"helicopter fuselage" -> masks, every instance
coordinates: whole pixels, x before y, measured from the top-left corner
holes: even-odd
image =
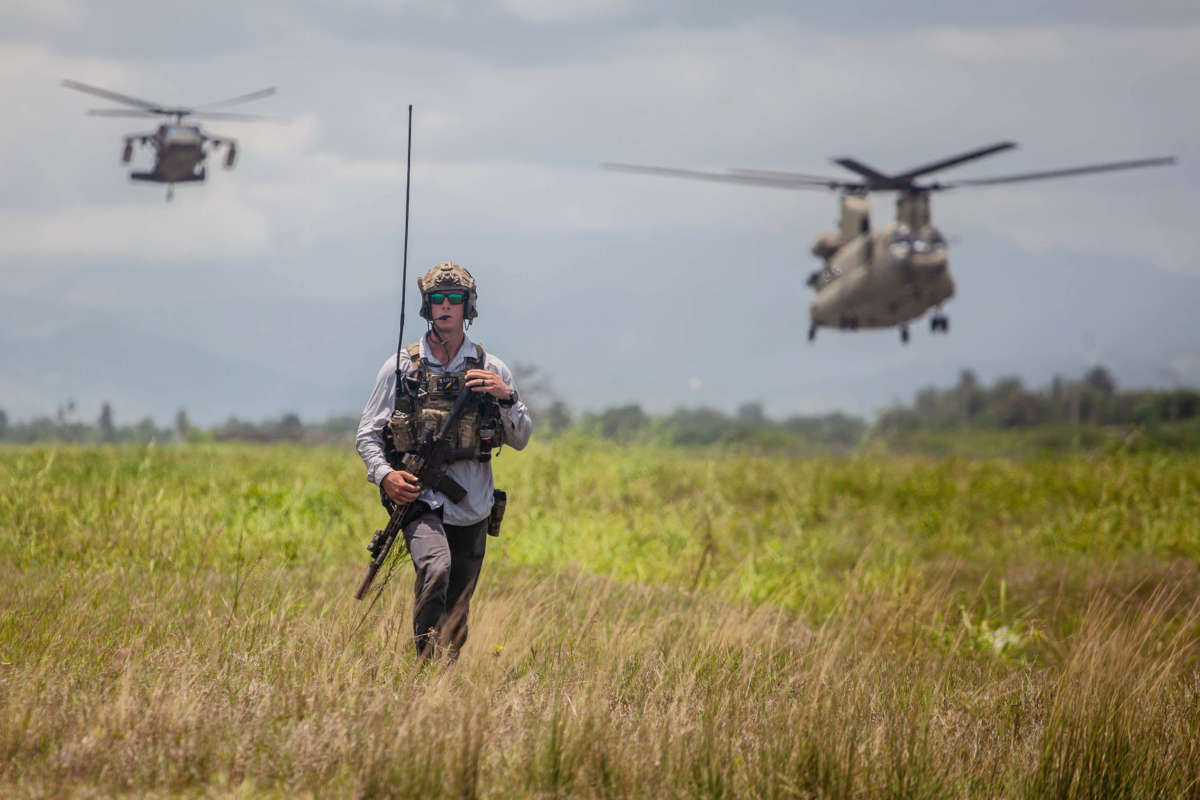
[[[155,164],[153,170],[146,172],[135,172],[131,174],[131,179],[164,183],[172,183],[204,180],[205,174],[202,166],[207,154],[204,147],[208,137],[196,126],[173,124],[164,124],[151,136],[135,137],[144,143],[149,142],[155,149]]]
[[[830,252],[829,249],[841,232],[831,232],[820,238],[814,248],[828,253],[825,267],[813,275],[809,282],[817,293],[810,305],[810,315],[813,325],[850,330],[891,327],[904,324],[945,303],[954,293],[945,240],[937,230],[929,226],[915,233],[903,223],[895,222],[877,231],[861,233]]]

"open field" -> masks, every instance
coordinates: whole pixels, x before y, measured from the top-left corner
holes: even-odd
[[[365,565],[365,543],[383,515],[352,449],[207,445],[153,448],[0,447],[0,796],[417,796],[1076,798],[1200,796],[1200,461],[1188,452],[1128,449],[1015,459],[938,458],[876,452],[802,459],[635,447],[569,438],[499,457],[496,482],[511,493],[503,537],[492,540],[463,658],[456,664],[416,662],[408,642],[411,570],[403,564],[366,620],[351,596]]]

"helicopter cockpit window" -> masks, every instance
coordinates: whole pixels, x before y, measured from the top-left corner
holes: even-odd
[[[891,241],[888,248],[893,258],[903,260],[907,258],[914,247],[914,237],[909,227],[903,224],[897,225],[892,234]]]

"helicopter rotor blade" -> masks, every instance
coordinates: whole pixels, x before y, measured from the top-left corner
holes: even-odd
[[[720,173],[662,167],[612,163],[606,163],[601,166],[609,170],[672,177],[784,189],[819,188],[860,188],[859,184],[850,185],[834,180],[819,179],[815,180],[805,180],[800,177],[772,177],[740,171],[732,171]]]
[[[862,188],[862,184],[858,182],[849,182],[836,178],[784,171],[736,168],[728,169],[729,173],[762,179],[793,183],[808,183],[837,188]]]
[[[1016,143],[1009,141],[1004,141],[970,151],[948,158],[909,170],[894,177],[898,181],[911,182],[913,178],[933,172],[945,169],[963,163],[1016,147]]]
[[[873,168],[855,159],[847,157],[833,159],[834,162],[847,169],[858,174],[867,179],[866,188],[870,190],[879,190],[902,189],[908,185],[904,182],[884,174]]]
[[[257,91],[227,99],[208,103],[195,107],[197,111],[208,108],[238,104],[269,96],[276,92],[276,87],[268,87]]]
[[[233,121],[254,121],[261,122],[286,123],[287,120],[258,115],[232,112],[202,111],[198,111],[191,114],[192,118],[203,119]]]
[[[91,109],[86,112],[90,116],[113,117],[150,118],[157,118],[162,115],[156,112],[130,109]]]
[[[121,94],[68,79],[64,79],[61,85],[78,91],[95,95],[117,102],[138,107],[148,111],[158,112],[163,108],[161,104]]]
[[[1176,163],[1176,158],[1172,156],[1088,165],[1076,167],[994,177],[962,180],[943,184],[936,184],[922,188],[937,189],[945,189],[969,186],[981,186],[1074,176],[1095,173],[1147,167],[1172,165]]]

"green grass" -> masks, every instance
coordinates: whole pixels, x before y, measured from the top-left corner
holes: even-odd
[[[902,455],[868,449],[848,457],[793,458],[616,445],[570,437],[496,459],[497,484],[510,491],[509,518],[490,548],[463,657],[456,665],[417,662],[408,640],[412,569],[402,564],[369,615],[350,598],[365,566],[365,542],[384,519],[350,447],[0,447],[0,797],[99,796],[819,797],[1188,797],[1200,795],[1200,616],[1200,461],[1185,452],[1132,447],[1011,459]]]

